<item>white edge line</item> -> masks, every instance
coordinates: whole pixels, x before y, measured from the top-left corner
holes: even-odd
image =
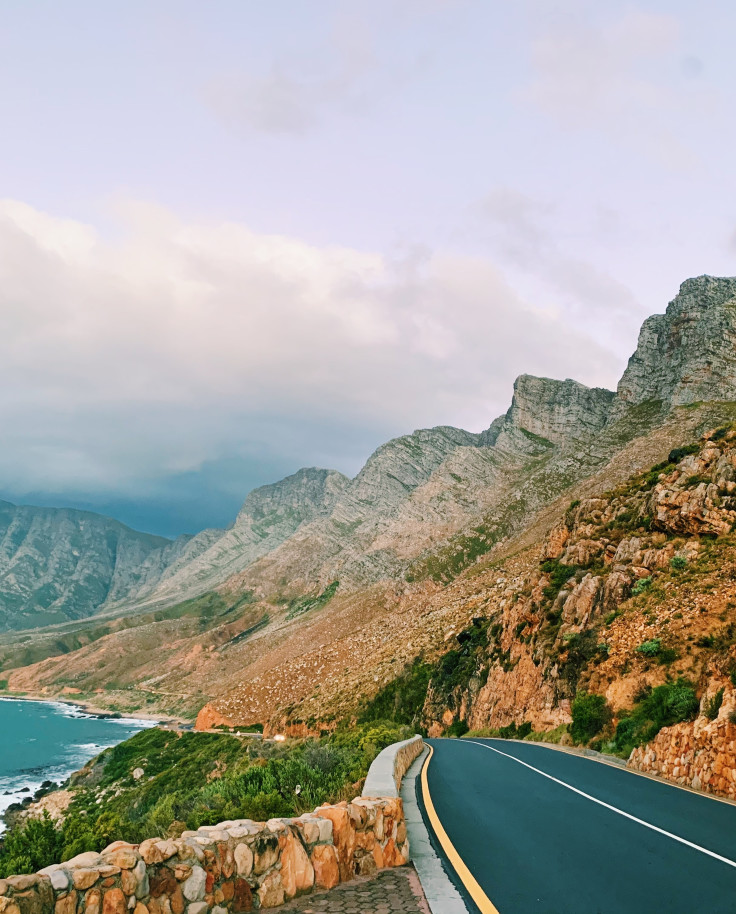
[[[462,740],[468,742],[497,753],[520,764],[583,797],[613,812],[682,844],[707,855],[719,861],[736,868],[736,862],[652,824],[605,802],[513,756],[489,745],[471,740]]]

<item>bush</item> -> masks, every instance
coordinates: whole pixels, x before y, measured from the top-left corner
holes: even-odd
[[[713,696],[705,701],[704,706],[704,714],[708,719],[713,720],[717,717],[723,702],[724,688],[721,686]]]
[[[605,696],[592,693],[580,692],[572,703],[572,723],[570,729],[570,733],[574,742],[579,743],[587,742],[602,730],[611,719],[611,710],[607,703]]]
[[[668,456],[668,463],[675,464],[679,463],[684,457],[698,452],[700,448],[698,444],[691,444],[671,450]]]
[[[670,565],[672,569],[677,570],[681,570],[685,568],[688,563],[686,558],[682,556],[674,556],[670,561]]]
[[[661,652],[661,641],[658,639],[652,639],[641,644],[636,648],[636,652],[640,653],[647,657],[655,657]]]
[[[652,577],[648,576],[637,581],[632,590],[632,596],[638,596],[650,587],[652,582]]]
[[[155,835],[173,835],[228,819],[247,818],[263,821],[273,817],[289,817],[325,803],[352,797],[375,755],[388,744],[409,737],[413,731],[388,720],[378,720],[338,731],[322,739],[278,744],[238,738],[229,734],[146,730],[99,755],[92,772],[76,777],[77,790],[61,826],[46,818],[9,830],[0,849],[0,874],[32,872],[87,851],[99,851],[116,839],[135,843]],[[146,776],[136,782],[131,775],[135,767],[143,767]]]
[[[408,725],[419,730],[421,715],[433,669],[431,665],[425,663],[419,658],[415,658],[399,675],[380,690],[359,712],[358,721],[364,723],[379,720],[390,720],[397,724]]]
[[[651,741],[662,728],[682,721],[694,719],[698,712],[699,705],[694,688],[688,680],[681,678],[674,682],[666,683],[652,690],[648,689],[636,697],[638,701],[628,714],[622,717],[617,726],[614,741],[615,752],[627,758],[635,747]]]
[[[549,559],[541,564],[541,571],[550,577],[550,583],[543,588],[543,594],[549,601],[553,601],[566,582],[574,575],[577,569],[573,566],[562,565],[558,560]]]
[[[455,720],[447,729],[445,735],[449,737],[461,737],[469,732],[469,726],[465,720]]]

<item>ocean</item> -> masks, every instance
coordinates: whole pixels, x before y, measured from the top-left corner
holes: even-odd
[[[126,739],[142,729],[153,726],[153,722],[130,718],[112,719],[95,717],[75,707],[61,703],[24,700],[0,699],[0,815],[12,804],[34,793],[45,780],[60,782],[104,749]],[[4,827],[0,821],[0,833]]]

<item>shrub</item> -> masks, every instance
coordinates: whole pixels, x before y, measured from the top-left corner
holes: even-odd
[[[580,692],[572,703],[572,723],[570,729],[570,733],[574,742],[578,743],[587,742],[602,730],[611,719],[611,710],[606,701],[605,696],[592,693]]]
[[[550,579],[550,583],[543,588],[543,594],[548,600],[553,601],[566,582],[574,575],[577,569],[573,566],[562,565],[558,560],[549,559],[542,563],[541,568],[542,572],[548,575]]]
[[[679,463],[684,457],[698,452],[700,448],[698,444],[691,444],[671,450],[668,456],[668,463],[675,464]]]
[[[455,720],[447,729],[445,735],[449,737],[461,737],[469,732],[469,726],[465,720]]]
[[[693,720],[698,713],[699,705],[694,688],[688,680],[681,678],[674,682],[666,683],[651,690],[644,690],[636,696],[637,702],[630,712],[618,722],[614,739],[614,747],[617,754],[627,757],[635,747],[652,740],[661,728],[686,720]]]
[[[527,736],[532,733],[532,725],[530,721],[525,721],[518,725],[514,722],[498,730],[498,737],[505,739],[515,739],[522,740]]]
[[[706,699],[704,706],[704,714],[708,719],[713,720],[717,717],[723,702],[724,688],[720,687],[717,691],[711,698]]]
[[[418,729],[433,667],[416,657],[397,677],[386,685],[369,701],[363,707],[359,713],[358,722],[363,723],[379,720],[390,720],[397,724],[408,725]]]
[[[661,652],[661,641],[658,639],[654,639],[641,643],[635,651],[647,657],[655,657]]]
[[[688,563],[686,558],[682,556],[674,556],[670,561],[670,565],[672,569],[677,570],[681,570],[685,568]]]
[[[652,581],[652,577],[648,576],[637,581],[632,590],[632,596],[638,596],[651,586]]]

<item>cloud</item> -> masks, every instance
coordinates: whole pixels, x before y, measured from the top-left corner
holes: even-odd
[[[615,143],[646,154],[676,169],[693,166],[697,161],[695,153],[681,135],[682,118],[697,116],[705,108],[712,109],[714,100],[690,80],[684,81],[681,25],[675,16],[630,7],[611,14],[610,8],[587,3],[567,3],[554,21],[548,19],[533,41],[531,49],[532,76],[520,93],[522,98],[566,128],[600,130]]]
[[[186,478],[222,461],[242,460],[295,469],[309,458],[354,470],[367,455],[368,442],[426,424],[453,423],[482,428],[508,405],[513,377],[523,371],[612,383],[617,362],[607,351],[552,316],[524,305],[489,261],[415,248],[384,254],[341,247],[317,247],[286,236],[258,234],[240,223],[204,224],[183,221],[159,207],[134,201],[118,206],[116,241],[106,240],[91,226],[50,216],[17,201],[3,201],[0,206],[0,417],[4,431],[0,476],[4,491],[84,492],[153,497],[172,489],[171,479]]]
[[[481,228],[501,260],[542,281],[548,295],[550,290],[560,298],[569,319],[587,325],[591,329],[605,327],[598,338],[604,338],[613,331],[614,335],[625,334],[624,345],[630,345],[630,319],[640,313],[640,306],[629,288],[593,263],[569,252],[565,243],[565,216],[560,207],[550,202],[533,198],[515,189],[495,188],[487,194],[478,207]],[[606,242],[620,230],[617,214],[598,207],[585,233],[587,237],[599,237]]]
[[[399,90],[423,65],[422,53],[393,58],[378,36],[382,29],[379,21],[358,16],[354,11],[342,11],[321,39],[300,44],[298,51],[275,48],[269,60],[259,65],[221,73],[205,84],[202,93],[205,103],[219,119],[234,129],[277,135],[300,135],[311,131],[337,116],[354,116],[364,114]],[[392,25],[407,31],[419,12],[411,4],[394,10]]]

